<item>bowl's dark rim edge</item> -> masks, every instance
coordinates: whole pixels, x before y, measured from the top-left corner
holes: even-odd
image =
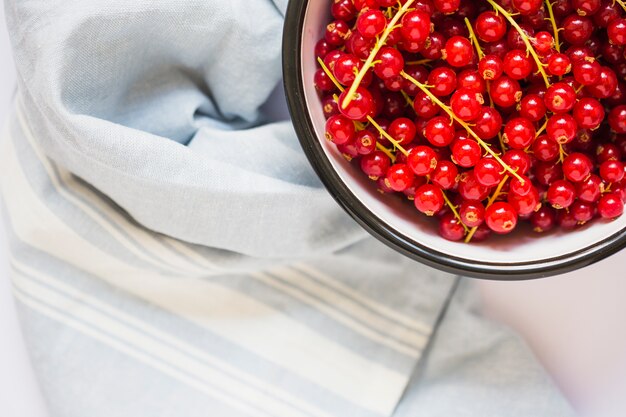
[[[302,31],[308,0],[290,0],[286,14],[283,38],[283,72],[285,92],[292,121],[301,145],[309,161],[322,182],[339,205],[367,231],[383,243],[413,259],[449,273],[485,279],[500,280],[517,280],[541,278],[564,273],[595,263],[623,249],[626,245],[626,228],[607,238],[581,250],[563,256],[542,260],[541,264],[532,262],[511,264],[478,262],[451,256],[429,249],[409,239],[379,219],[350,192],[325,156],[321,145],[317,139],[313,124],[306,107],[301,69],[301,45]]]

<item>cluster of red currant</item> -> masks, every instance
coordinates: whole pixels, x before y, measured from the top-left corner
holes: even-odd
[[[314,49],[319,65],[314,81],[321,96],[326,119],[326,136],[348,160],[354,160],[382,193],[405,194],[420,212],[438,218],[440,234],[448,240],[483,240],[492,232],[503,234],[513,231],[521,220],[528,220],[538,233],[558,227],[571,230],[596,218],[614,219],[623,213],[626,196],[625,164],[626,148],[626,5],[620,0],[331,0],[333,20]]]

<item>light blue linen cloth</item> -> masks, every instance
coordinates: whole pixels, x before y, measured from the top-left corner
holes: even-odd
[[[311,416],[329,417],[502,416],[573,416],[573,411],[517,336],[479,317],[470,285],[406,259],[369,237],[333,202],[308,165],[289,123],[267,123],[260,109],[280,80],[281,33],[286,1],[254,0],[135,0],[45,1],[7,0],[5,4],[19,78],[15,110],[5,130],[0,154],[2,206],[10,241],[13,285],[33,364],[52,417]]]

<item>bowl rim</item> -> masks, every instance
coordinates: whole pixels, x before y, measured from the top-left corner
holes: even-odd
[[[618,252],[626,247],[626,228],[582,249],[559,256],[534,262],[511,263],[475,261],[439,252],[412,240],[373,214],[348,188],[325,155],[317,135],[306,104],[302,72],[301,52],[304,21],[309,0],[290,0],[284,20],[282,51],[284,86],[288,107],[297,136],[307,158],[318,176],[331,195],[344,210],[367,231],[376,238],[393,249],[419,262],[449,273],[483,279],[502,280],[518,280],[542,278],[575,270],[590,265]]]

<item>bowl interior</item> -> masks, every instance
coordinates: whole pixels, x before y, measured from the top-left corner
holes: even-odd
[[[467,244],[448,241],[438,236],[436,222],[416,212],[412,204],[404,199],[378,193],[374,184],[361,173],[357,166],[350,163],[343,158],[332,143],[323,140],[325,121],[320,101],[312,81],[316,67],[314,53],[314,45],[320,38],[329,19],[329,1],[308,1],[301,41],[302,79],[308,111],[324,153],[340,178],[359,201],[370,210],[372,214],[387,226],[394,229],[409,240],[446,256],[459,258],[478,263],[509,265],[547,262],[588,248],[623,230],[626,226],[626,215],[614,221],[597,221],[573,232],[556,231],[547,234],[537,235],[527,226],[508,236],[495,236],[482,243]]]

